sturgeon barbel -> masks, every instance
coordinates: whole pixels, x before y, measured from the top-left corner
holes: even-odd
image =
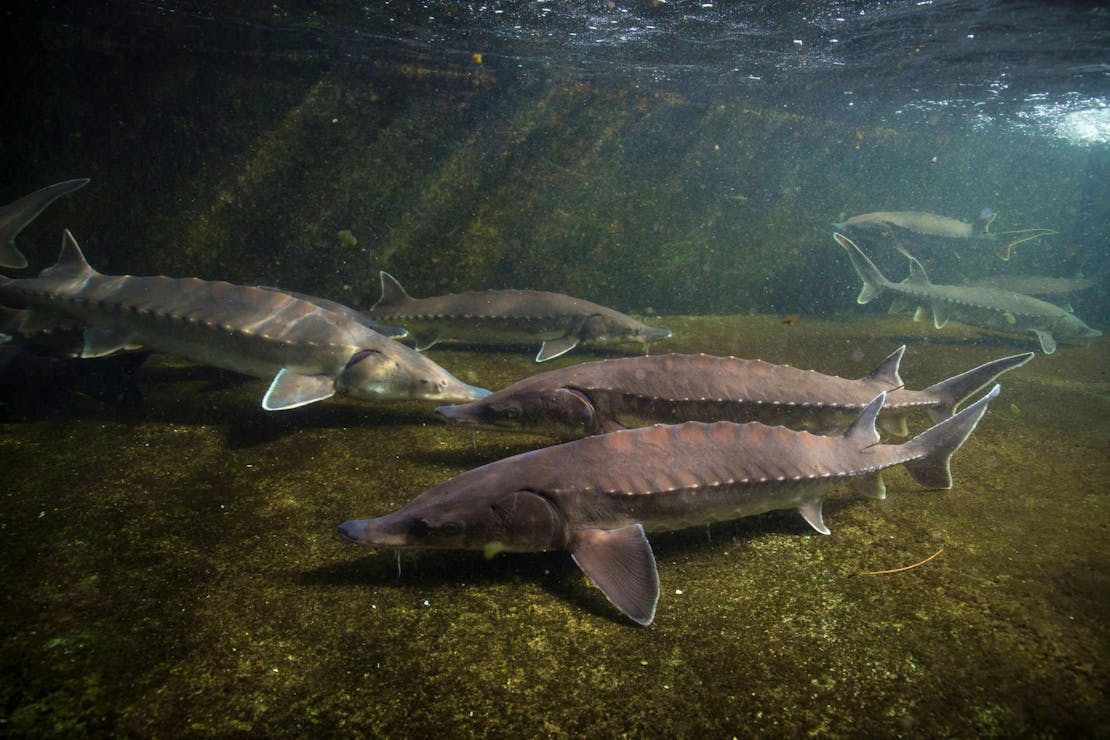
[[[659,580],[655,560],[645,532],[681,529],[783,509],[796,509],[816,532],[829,533],[821,515],[824,496],[849,481],[865,494],[881,498],[886,494],[881,471],[902,464],[921,486],[932,488],[951,488],[950,457],[965,442],[999,391],[997,384],[986,396],[902,445],[882,445],[874,424],[886,397],[881,392],[841,436],[822,436],[759,424],[690,422],[614,432],[520,454],[476,468],[424,492],[397,511],[375,519],[346,521],[338,528],[343,537],[369,547],[472,549],[487,553],[564,550],[622,613],[643,626],[653,622],[659,595]]]
[[[20,333],[32,334],[49,325],[79,323],[83,328],[82,357],[97,357],[136,345],[273,381],[261,404],[267,410],[291,409],[341,393],[368,400],[402,400],[465,401],[480,398],[489,391],[463,383],[431,360],[366,326],[355,316],[280,290],[189,278],[114,276],[100,274],[89,266],[70,231],[66,230],[59,261],[35,278],[18,279],[0,278],[0,303],[30,309],[21,321]]]
[[[879,427],[902,437],[908,434],[906,417],[915,410],[926,410],[934,422],[950,417],[964,400],[993,382],[1001,374],[1029,362],[1033,352],[997,359],[921,390],[905,390],[898,369],[906,347],[902,345],[864,378],[850,379],[754,360],[698,354],[673,354],[605,360],[580,364],[533,375],[474,402],[436,408],[437,418],[472,428],[526,432],[565,439],[654,424],[699,421],[761,422],[821,433],[844,429],[879,392],[887,392]]]

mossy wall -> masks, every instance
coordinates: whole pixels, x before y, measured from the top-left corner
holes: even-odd
[[[831,114],[803,117],[749,102],[729,90],[695,91],[633,85],[627,81],[524,77],[505,59],[442,67],[382,57],[209,48],[57,27],[43,20],[25,43],[26,79],[49,79],[49,86],[19,89],[5,127],[6,198],[67,177],[91,176],[94,183],[50,212],[24,238],[34,267],[51,262],[62,225],[73,228],[94,266],[104,271],[193,275],[301,289],[363,306],[376,300],[378,269],[390,270],[415,295],[485,287],[527,287],[564,291],[637,313],[823,312],[852,308],[858,281],[830,236],[829,222],[868,210],[927,210],[971,221],[985,205],[999,210],[998,228],[1048,227],[1060,234],[1022,247],[1008,271],[1069,276],[1099,271],[1104,255],[1101,227],[1110,217],[1107,152],[989,134],[955,133],[944,119],[915,130],[860,126]],[[942,280],[980,275],[1003,267],[986,244],[932,242],[919,246],[923,260]],[[885,243],[868,244],[880,266],[900,278],[905,264]],[[1098,294],[1082,306],[1087,315],[1105,313]]]

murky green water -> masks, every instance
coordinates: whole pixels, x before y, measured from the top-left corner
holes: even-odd
[[[860,235],[860,244],[892,280],[904,277],[909,248],[938,283],[985,279],[1080,279],[1089,287],[1053,297],[1105,331],[1110,177],[1102,11],[1095,6],[973,3],[590,3],[265,3],[256,8],[170,1],[154,3],[11,3],[0,30],[12,77],[0,126],[4,204],[49,183],[89,176],[90,185],[52,205],[18,237],[32,274],[53,262],[62,228],[72,229],[93,266],[108,274],[191,276],[309,292],[365,309],[378,297],[379,270],[390,270],[414,296],[505,287],[561,291],[638,315],[675,333],[652,351],[726,353],[859,378],[903,342],[906,385],[917,389],[989,360],[1036,348],[1032,335],[1003,339],[954,322],[941,330],[885,313],[889,298],[858,307],[859,282],[829,224],[871,210],[910,210],[970,221],[986,207],[999,212],[993,230],[1052,229],[1002,263],[991,242],[891,233]],[[1110,553],[1110,344],[1103,338],[1043,356],[1002,378],[1003,393],[954,460],[952,491],[922,493],[903,470],[889,472],[886,501],[856,499],[846,489],[826,506],[827,538],[788,511],[651,538],[663,587],[655,623],[641,630],[619,614],[564,553],[483,557],[473,552],[369,553],[338,538],[339,522],[386,513],[453,475],[545,443],[541,438],[455,431],[431,419],[431,404],[366,405],[337,398],[281,414],[259,408],[268,384],[156,354],[138,372],[144,404],[127,412],[76,394],[39,395],[5,377],[0,396],[0,732],[25,737],[230,735],[759,736],[1110,736]],[[437,346],[428,354],[463,380],[495,390],[539,370],[609,356],[580,349],[537,368],[534,347],[511,352]],[[940,551],[928,564],[896,574],[852,576],[915,564]]]
[[[663,588],[656,622],[643,630],[620,616],[563,553],[499,556],[488,562],[476,553],[405,553],[400,560],[341,542],[334,528],[344,519],[382,514],[451,475],[539,444],[536,438],[460,432],[434,422],[419,403],[374,407],[333,400],[288,413],[266,414],[258,406],[266,384],[156,356],[139,373],[146,404],[134,413],[115,412],[78,395],[41,418],[0,424],[7,482],[0,497],[0,585],[7,597],[0,621],[4,729],[24,735],[118,732],[137,735],[330,733],[551,735],[678,734],[1085,734],[1107,730],[1107,527],[1110,425],[1110,351],[1104,343],[1043,355],[1002,379],[1003,393],[954,462],[951,492],[920,492],[901,469],[888,476],[887,501],[862,500],[844,490],[825,510],[832,536],[818,536],[792,511],[652,538]],[[968,342],[971,330],[935,330],[894,317],[783,320],[778,316],[657,318],[676,333],[665,349],[762,357],[848,376],[863,375],[896,345],[909,342],[902,373],[912,389],[1025,347],[1003,339]],[[466,379],[497,387],[535,371],[528,353],[480,353],[461,349],[434,350],[431,356]],[[890,575],[852,577],[852,573],[914,564],[943,547],[943,554],[918,569]],[[591,359],[580,350],[557,363]]]

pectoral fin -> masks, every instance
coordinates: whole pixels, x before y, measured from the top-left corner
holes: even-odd
[[[1057,345],[1056,341],[1053,335],[1047,331],[1034,329],[1035,334],[1039,340],[1042,350],[1046,354],[1051,354],[1055,352]]]
[[[635,524],[611,530],[589,529],[577,532],[571,552],[573,559],[587,576],[621,612],[639,624],[646,626],[653,621],[659,596],[659,580],[654,556],[641,524]]]
[[[262,407],[268,411],[287,410],[325,399],[333,395],[335,391],[333,378],[325,376],[311,376],[298,374],[283,368],[279,371],[262,401]]]
[[[545,341],[541,347],[535,359],[537,363],[553,359],[573,349],[579,342],[578,337],[570,335],[551,340]]]
[[[111,327],[107,328],[86,327],[84,334],[84,346],[81,354],[82,358],[100,357],[126,348],[130,343],[129,333],[123,330]]]

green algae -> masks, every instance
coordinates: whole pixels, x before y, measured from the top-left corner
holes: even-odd
[[[663,591],[656,623],[642,630],[622,619],[562,553],[483,557],[472,553],[403,553],[372,553],[339,541],[334,527],[346,518],[382,514],[453,474],[544,443],[530,436],[461,433],[431,421],[425,404],[369,406],[336,399],[286,414],[267,414],[258,407],[264,384],[157,357],[140,373],[146,404],[126,415],[80,398],[35,420],[2,423],[0,438],[10,476],[0,501],[5,609],[0,617],[3,727],[19,735],[322,733],[525,735],[635,734],[1090,735],[1108,731],[1105,520],[1109,397],[1106,345],[1063,349],[1004,377],[1004,404],[997,403],[953,463],[956,486],[949,492],[921,492],[901,470],[888,475],[889,499],[877,502],[841,495],[827,508],[832,537],[815,536],[792,511],[653,537]],[[902,375],[913,388],[1024,347],[952,327],[937,333],[899,318],[653,317],[676,336],[655,350],[729,352],[854,376],[865,374],[898,343],[909,341]],[[460,347],[432,352],[435,360],[492,388],[536,371],[528,352],[482,354]],[[917,562],[943,545],[944,554],[919,569],[886,576],[851,576]],[[581,349],[551,365],[604,356]]]

